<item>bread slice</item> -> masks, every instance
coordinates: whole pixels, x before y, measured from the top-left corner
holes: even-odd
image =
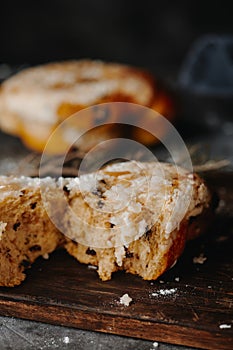
[[[41,182],[51,194],[55,189],[55,182],[51,179],[42,180],[24,177],[14,178],[12,177],[0,176],[0,286],[6,286],[10,287],[20,284],[25,278],[24,270],[29,267],[35,260],[39,256],[46,256],[59,246],[63,240],[63,236],[55,227],[47,215],[41,199]]]
[[[170,164],[160,163],[143,163],[131,161],[108,166],[96,174],[85,175],[79,179],[70,180],[66,187],[70,190],[69,199],[73,212],[78,213],[82,220],[67,216],[66,221],[66,231],[72,239],[68,239],[65,245],[67,251],[80,262],[97,266],[99,275],[102,280],[109,280],[113,272],[120,270],[136,274],[147,280],[152,280],[157,278],[172,265],[181,254],[187,240],[195,237],[202,233],[207,222],[203,219],[211,211],[211,195],[203,181],[198,175],[189,173],[185,170]],[[78,194],[80,187],[82,193]]]
[[[88,107],[107,102],[130,102],[151,108],[170,119],[173,114],[173,109],[170,97],[156,85],[151,75],[139,69],[121,64],[104,62],[97,60],[81,60],[77,61],[68,61],[48,64],[26,69],[8,79],[1,85],[0,96],[0,127],[4,131],[21,137],[26,145],[36,151],[43,152],[49,137],[60,122],[77,112]],[[88,118],[88,113],[76,120],[75,127],[79,137],[85,130],[94,128],[96,118],[106,123],[97,129],[93,131],[79,140],[78,147],[85,151],[90,149],[100,142],[106,139],[122,136],[122,128],[118,128],[115,120],[111,120],[107,115],[115,115],[114,111],[101,110],[97,111],[92,109],[92,118]],[[49,151],[53,153],[63,153],[70,141],[67,132],[55,134]],[[135,139],[147,143],[153,143],[155,138],[141,129],[133,131]],[[70,133],[74,133],[74,124]],[[114,122],[114,125],[107,124]]]
[[[0,227],[1,231],[0,248],[0,285],[5,286],[17,285],[25,278],[24,271],[37,257],[51,252],[63,243],[69,253],[82,263],[98,266],[97,272],[102,280],[109,280],[113,272],[120,270],[136,274],[147,280],[155,279],[171,266],[181,254],[187,240],[201,233],[203,229],[203,218],[211,208],[211,195],[203,181],[196,175],[174,165],[156,162],[146,163],[132,161],[110,165],[94,173],[83,175],[78,178],[43,179],[0,177]]]

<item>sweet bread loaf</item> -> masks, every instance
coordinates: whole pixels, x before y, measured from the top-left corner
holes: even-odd
[[[65,220],[69,227],[65,224],[70,237],[65,245],[67,251],[81,262],[87,264],[92,264],[98,267],[97,272],[102,280],[109,280],[113,272],[121,270],[138,275],[147,280],[156,279],[173,264],[183,251],[186,241],[199,235],[204,231],[206,224],[205,218],[211,211],[211,195],[205,184],[198,175],[190,174],[185,170],[170,164],[160,163],[142,163],[132,161],[108,166],[96,174],[91,174],[86,177],[69,181],[66,187],[70,190],[69,195],[71,205],[74,212],[79,214],[82,220],[77,220],[68,216]],[[78,188],[82,188],[82,193],[78,196]]]
[[[78,61],[69,61],[58,63],[54,63],[26,69],[8,79],[2,84],[0,92],[0,126],[2,130],[20,137],[27,146],[39,152],[43,151],[49,137],[54,130],[63,120],[84,108],[106,102],[130,102],[151,108],[169,118],[172,116],[171,100],[163,91],[159,89],[150,75],[138,69],[123,65],[92,60],[82,60]],[[93,130],[90,137],[83,136],[78,145],[80,149],[87,151],[101,141],[109,138],[122,136],[123,130],[115,126],[106,125],[98,128],[98,132]],[[50,151],[52,153],[62,153],[66,149],[67,135],[57,133]],[[151,135],[142,130],[134,129],[132,133],[135,139],[146,144],[155,143],[155,138]],[[79,118],[76,124],[77,131],[83,132],[83,122],[85,127],[92,128],[94,123],[82,120],[88,118]]]
[[[190,174],[185,170],[170,164],[156,162],[146,163],[132,161],[109,165],[101,170],[75,178],[43,179],[24,177],[16,178],[0,176],[0,286],[13,286],[19,284],[25,277],[24,271],[37,257],[51,252],[59,246],[64,245],[68,252],[80,262],[97,266],[99,275],[102,280],[109,280],[114,271],[123,270],[138,275],[147,280],[155,279],[170,267],[181,254],[187,240],[200,234],[204,229],[202,220],[211,210],[211,194],[202,180],[196,175]]]

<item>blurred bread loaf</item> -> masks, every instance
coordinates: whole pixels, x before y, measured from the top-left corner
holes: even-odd
[[[164,92],[159,89],[150,75],[142,70],[119,64],[92,60],[81,60],[48,64],[26,69],[11,77],[2,84],[0,92],[0,126],[5,132],[19,136],[27,146],[37,151],[42,152],[49,137],[59,124],[68,117],[79,111],[91,106],[107,102],[128,102],[148,107],[169,118],[172,116],[171,100]],[[122,136],[124,130],[114,125],[104,125],[91,132],[87,137],[83,136],[78,145],[80,149],[89,150],[99,142],[109,138]],[[75,127],[77,132],[82,133],[84,128],[93,128],[96,117],[104,122],[106,116],[97,113],[89,120],[83,120],[89,118],[77,118]],[[54,153],[62,153],[66,148],[68,135],[58,133],[49,152]],[[149,144],[154,143],[156,138],[142,130],[134,129],[132,133],[134,138],[142,143]],[[111,118],[105,122],[112,122]],[[114,115],[114,110],[109,112]],[[113,117],[113,122],[117,121]]]

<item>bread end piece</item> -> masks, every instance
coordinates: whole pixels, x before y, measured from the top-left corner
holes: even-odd
[[[34,261],[40,256],[46,255],[55,250],[58,246],[62,244],[63,237],[54,226],[48,217],[42,203],[39,183],[39,179],[19,178],[13,178],[1,176],[0,179],[0,267],[0,286],[12,287],[20,284],[26,278],[25,269],[29,268]]]

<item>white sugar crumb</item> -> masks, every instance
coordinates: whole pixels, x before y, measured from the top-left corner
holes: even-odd
[[[175,293],[176,293],[177,289],[178,288],[174,288],[170,289],[162,289],[156,292],[154,292],[150,295],[153,296],[164,296],[171,295]]]
[[[150,350],[154,350],[154,349],[159,347],[159,343],[157,342],[153,342],[152,346],[153,344],[153,348],[150,348]]]
[[[176,282],[179,282],[180,280],[179,276],[178,278],[177,276],[175,279]]]
[[[4,232],[7,225],[7,223],[1,221],[0,224],[0,229],[3,233]]]
[[[132,301],[132,299],[127,293],[123,295],[120,299],[120,304],[124,305],[125,306],[129,306]]]
[[[218,326],[220,327],[218,328],[223,329],[230,329],[232,326],[229,324],[222,324]]]
[[[70,340],[68,336],[65,336],[63,339],[63,343],[68,344],[70,343]]]
[[[88,269],[93,270],[97,270],[97,266],[92,265],[88,265]]]
[[[7,225],[8,224],[1,221],[0,224],[0,241],[2,236],[2,235],[4,232],[6,228]]]
[[[201,254],[197,257],[194,257],[193,259],[193,263],[196,264],[203,264],[207,259],[208,258],[204,256],[203,253]]]
[[[48,258],[49,260],[49,255],[50,254],[47,253],[43,254],[43,258],[47,260]]]
[[[122,247],[117,247],[115,248],[115,252],[116,262],[118,266],[122,266],[123,259],[125,256],[125,251],[124,246],[120,246]]]

